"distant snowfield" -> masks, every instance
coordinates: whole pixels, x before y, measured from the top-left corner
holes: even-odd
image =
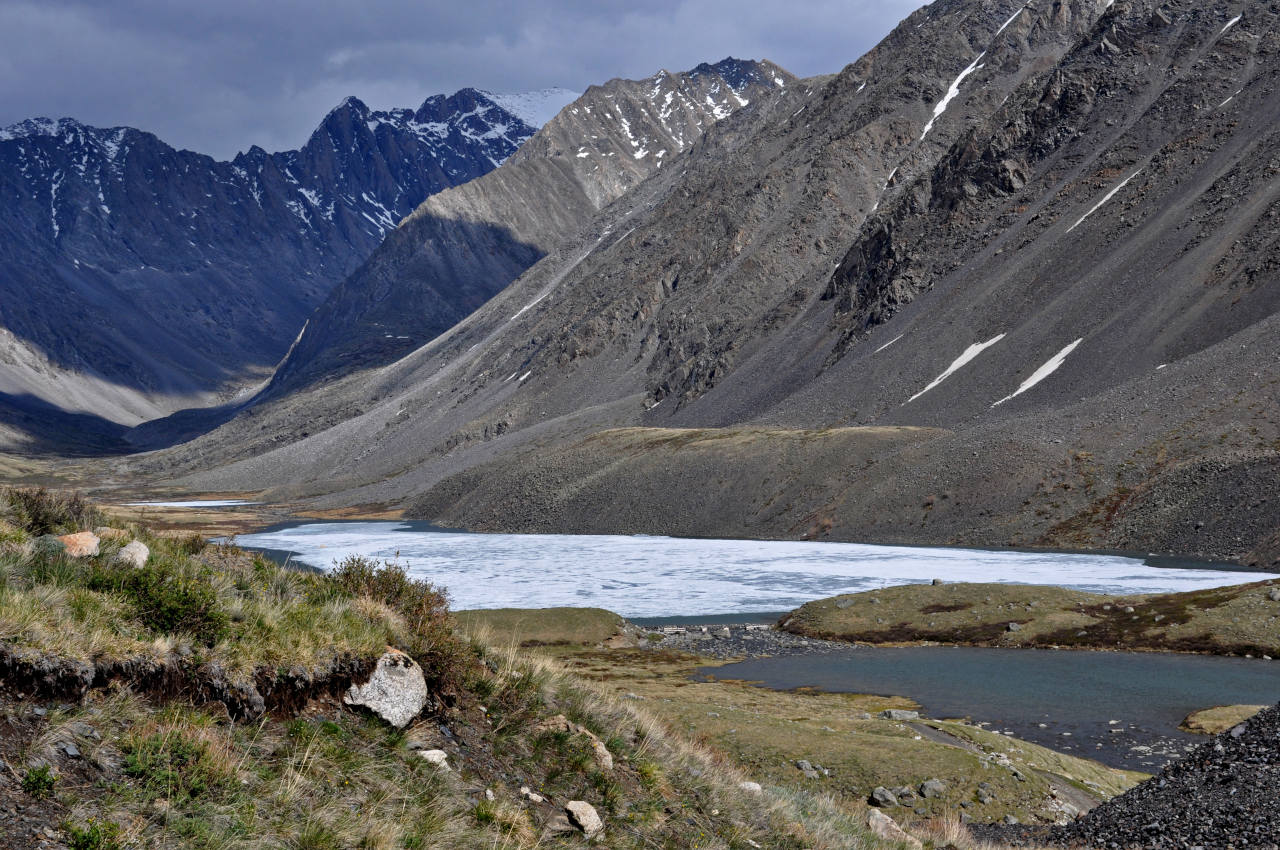
[[[402,522],[315,523],[236,537],[239,545],[296,552],[295,560],[324,570],[351,554],[405,564],[411,573],[448,589],[454,609],[516,607],[599,606],[630,617],[695,615],[787,610],[821,597],[942,578],[946,580],[1056,585],[1082,590],[1118,594],[1182,591],[1264,580],[1265,574],[1199,569],[1161,569],[1128,557],[883,546],[792,541],[743,541],[635,536],[474,534],[418,530]]]
[[[492,101],[530,126],[540,128],[551,120],[559,111],[579,97],[582,93],[563,88],[549,88],[530,92],[511,94],[502,94],[485,91],[482,93]]]

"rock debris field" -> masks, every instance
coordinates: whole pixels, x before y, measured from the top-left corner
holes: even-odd
[[[982,839],[1007,841],[1015,846],[1038,845],[1103,848],[1112,850],[1177,848],[1181,850],[1231,848],[1280,848],[1280,714],[1280,706],[1274,706],[1209,741],[1167,767],[1154,778],[1101,805],[1083,817],[1067,825],[1045,829],[1010,826],[987,826],[975,828]]]

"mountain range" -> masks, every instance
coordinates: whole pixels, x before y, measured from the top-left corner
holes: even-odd
[[[1280,564],[1280,411],[1276,407],[1280,186],[1275,135],[1278,11],[1262,0],[1208,6],[1183,0],[939,0],[913,13],[871,51],[834,75],[799,80],[767,63],[726,62],[588,90],[488,174],[429,196],[324,298],[261,392],[150,423],[131,433],[136,445],[169,447],[111,462],[111,474],[187,491],[242,492],[313,508],[397,508],[446,525],[486,530],[620,532],[1136,550]]]
[[[151,134],[128,127],[99,129],[71,120],[35,119],[0,131],[0,357],[4,423],[50,439],[62,422],[66,436],[92,442],[81,421],[68,426],[65,414],[93,414],[101,437],[183,407],[209,403],[243,391],[270,374],[309,314],[427,195],[485,174],[500,164],[538,129],[527,122],[574,95],[556,90],[516,99],[465,89],[451,96],[431,96],[416,110],[377,111],[350,97],[330,112],[301,149],[271,154],[255,146],[228,163],[171,147]]]

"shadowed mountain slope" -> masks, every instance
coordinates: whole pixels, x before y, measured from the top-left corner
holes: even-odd
[[[486,173],[507,158],[536,130],[472,89],[430,98],[417,110],[374,111],[352,97],[331,111],[301,150],[270,154],[256,147],[227,163],[170,147],[149,133],[129,128],[98,129],[70,120],[35,119],[0,131],[0,363],[0,391],[44,399],[50,410],[85,411],[128,425],[245,388],[269,374],[318,302],[363,260],[390,230],[430,194]]]

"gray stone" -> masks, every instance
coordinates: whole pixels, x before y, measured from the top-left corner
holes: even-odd
[[[404,728],[420,713],[427,703],[428,694],[424,676],[419,665],[405,653],[389,647],[387,652],[379,659],[373,674],[365,684],[351,686],[344,698],[346,704],[366,707],[397,728]]]
[[[135,540],[120,549],[115,556],[114,560],[127,564],[135,568],[141,568],[145,566],[149,558],[149,548],[141,542]]]
[[[1267,596],[1270,601],[1280,602],[1280,588],[1273,588],[1268,592]]]
[[[1007,631],[1012,632],[1017,632],[1022,630],[1022,625],[1018,623],[1014,622],[1007,623]]]
[[[878,786],[871,791],[870,801],[873,805],[881,807],[895,807],[899,805],[898,798],[889,790],[882,786]]]
[[[421,750],[421,756],[424,760],[437,767],[446,771],[450,770],[447,759],[449,755],[444,751],[439,749]]]
[[[573,825],[580,829],[588,838],[593,837],[603,831],[604,825],[602,820],[593,806],[584,801],[571,801],[565,805],[565,811]]]
[[[521,796],[533,803],[541,803],[545,801],[545,797],[533,791],[527,786],[522,786],[520,789]]]
[[[763,788],[759,783],[752,781],[743,781],[738,784],[739,789],[745,792],[755,794],[759,794],[763,793]]]
[[[796,767],[800,770],[805,777],[809,779],[817,779],[821,775],[814,768],[810,762],[802,759],[795,762]]]
[[[867,822],[868,828],[877,836],[888,841],[897,842],[917,850],[922,847],[921,842],[901,829],[893,819],[876,809],[868,810]]]
[[[948,788],[947,784],[943,781],[938,779],[928,779],[920,785],[920,794],[926,798],[936,798],[944,796]]]
[[[894,709],[888,709],[880,712],[879,716],[883,719],[898,721],[914,721],[920,718],[919,712],[910,710]]]

